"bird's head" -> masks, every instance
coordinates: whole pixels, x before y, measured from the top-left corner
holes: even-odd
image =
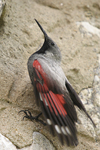
[[[48,58],[51,59],[49,58],[54,59],[58,61],[61,61],[61,54],[59,49],[55,42],[50,38],[42,27],[39,22],[35,19],[36,22],[40,28],[44,35],[44,41],[43,45],[40,49],[40,50],[37,51],[37,53],[42,54]]]

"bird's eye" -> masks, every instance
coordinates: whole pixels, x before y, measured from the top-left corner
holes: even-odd
[[[51,44],[53,47],[55,45],[52,41]]]

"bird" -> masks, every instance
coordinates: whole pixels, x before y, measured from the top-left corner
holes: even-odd
[[[65,140],[67,146],[77,146],[78,144],[77,132],[76,125],[77,120],[78,122],[77,113],[75,108],[75,104],[80,110],[84,111],[87,116],[91,121],[92,123],[95,128],[95,124],[90,116],[87,112],[83,104],[78,95],[65,75],[61,67],[61,54],[60,50],[55,42],[48,36],[46,32],[37,20],[35,19],[36,22],[42,32],[44,36],[44,42],[40,49],[38,50],[29,57],[27,64],[29,75],[32,85],[33,85],[36,98],[36,101],[37,105],[41,107],[42,112],[38,116],[34,117],[31,114],[27,109],[23,112],[27,115],[23,117],[25,117],[30,119],[34,119],[43,123],[43,121],[39,119],[40,115],[43,113],[46,123],[49,127],[51,134],[52,132],[53,136],[55,131],[57,135],[63,146]]]

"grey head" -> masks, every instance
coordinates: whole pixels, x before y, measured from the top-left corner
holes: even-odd
[[[61,60],[61,53],[58,47],[54,41],[49,37],[43,28],[37,20],[35,19],[36,22],[43,33],[44,35],[44,42],[41,48],[35,53],[40,54],[41,54],[45,56],[46,58],[54,60],[60,62]]]

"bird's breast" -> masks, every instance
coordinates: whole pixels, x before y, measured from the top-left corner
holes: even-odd
[[[66,77],[62,69],[59,64],[55,63],[57,62],[53,62],[49,63],[51,62],[47,63],[49,62],[41,59],[38,59],[38,60],[42,67],[46,75],[46,79],[49,85],[51,84],[52,89],[54,86],[59,87],[60,87],[61,90],[66,90],[65,83]]]

